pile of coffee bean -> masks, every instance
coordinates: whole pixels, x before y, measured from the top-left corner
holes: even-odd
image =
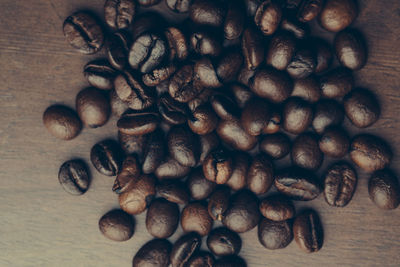
[[[388,168],[393,155],[387,143],[379,137],[366,133],[351,137],[341,125],[346,116],[355,127],[365,128],[375,123],[380,116],[380,106],[374,94],[368,90],[355,87],[353,73],[363,67],[367,60],[367,46],[359,30],[348,29],[359,13],[354,0],[164,0],[107,0],[104,6],[105,27],[92,13],[78,11],[67,18],[63,26],[64,35],[71,46],[84,54],[94,54],[104,48],[107,58],[94,60],[84,65],[84,75],[91,86],[79,92],[76,98],[76,111],[61,105],[50,106],[44,113],[43,122],[49,132],[60,139],[69,140],[77,136],[83,127],[96,128],[106,124],[111,114],[118,116],[118,141],[109,138],[94,145],[90,153],[90,160],[97,171],[105,176],[116,176],[112,190],[117,194],[121,209],[108,212],[99,221],[99,227],[104,236],[114,241],[126,241],[134,235],[134,215],[147,211],[146,226],[149,233],[155,238],[144,245],[133,258],[133,266],[247,266],[238,255],[243,244],[239,235],[258,226],[258,239],[266,249],[282,249],[294,239],[303,252],[317,252],[324,243],[322,224],[316,211],[309,209],[296,213],[293,201],[306,201],[315,199],[322,193],[330,207],[345,207],[351,200],[357,185],[357,170],[348,162],[341,160],[348,155],[358,168],[371,173],[368,190],[371,200],[381,209],[395,209],[400,203],[400,190],[397,178]],[[60,183],[68,193],[79,195],[89,190],[90,178],[84,160],[76,159],[63,163],[58,174]],[[336,35],[333,44],[311,35],[308,22],[318,18],[320,26]],[[189,15],[181,23],[171,24],[162,15],[147,8],[154,5],[166,12]],[[323,163],[324,157],[339,159],[325,173],[321,180],[315,173]],[[180,224],[185,233],[173,245],[166,239],[173,235]],[[277,169],[274,162],[290,155],[292,165]],[[206,235],[209,252],[199,249]],[[274,184],[277,193],[266,195]],[[214,221],[221,226],[213,229]]]

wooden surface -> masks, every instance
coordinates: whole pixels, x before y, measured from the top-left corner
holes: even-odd
[[[144,223],[145,214],[136,217],[137,224],[135,236],[127,242],[118,243],[105,239],[98,230],[98,219],[107,211],[118,206],[117,197],[110,189],[114,179],[100,175],[91,167],[93,178],[89,191],[81,197],[71,196],[63,191],[57,180],[58,168],[64,161],[74,157],[88,158],[91,145],[104,138],[116,136],[114,117],[105,127],[97,129],[84,129],[78,138],[65,142],[56,139],[48,134],[42,124],[42,112],[51,104],[62,103],[73,107],[76,93],[87,85],[82,75],[82,67],[87,61],[99,56],[83,56],[75,52],[65,41],[61,28],[64,18],[77,9],[92,9],[102,17],[103,0],[0,0],[0,7],[0,220],[0,266],[130,266],[133,255],[151,237],[146,231]],[[368,175],[360,172],[358,187],[353,199],[347,207],[334,209],[328,206],[322,197],[307,203],[295,203],[299,207],[313,207],[320,213],[325,233],[324,246],[320,252],[308,255],[300,251],[294,241],[285,249],[277,251],[266,250],[258,242],[256,229],[242,235],[243,247],[240,254],[247,262],[249,267],[279,266],[400,266],[400,208],[393,211],[382,211],[375,207],[368,198],[367,187]],[[382,118],[372,127],[364,130],[382,136],[391,143],[395,154],[392,166],[399,175],[400,122],[400,2],[396,0],[360,0],[360,15],[354,26],[363,31],[368,41],[369,57],[367,66],[356,74],[357,84],[370,89],[378,95],[382,108]],[[180,229],[170,240],[174,241],[181,233]],[[353,133],[360,131],[348,126]],[[331,34],[324,33],[327,38],[332,38]]]

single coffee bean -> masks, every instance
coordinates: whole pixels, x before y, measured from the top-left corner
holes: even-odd
[[[117,73],[110,65],[107,60],[101,59],[99,60],[95,60],[90,62],[85,65],[84,70],[84,75],[88,81],[90,85],[95,87],[99,89],[107,90],[111,90],[113,87],[113,81]]]
[[[294,35],[289,32],[283,31],[278,33],[271,39],[266,57],[266,63],[270,65],[279,70],[285,70],[291,61],[296,49],[296,41]]]
[[[271,101],[276,103],[280,103],[287,99],[290,95],[293,89],[293,85],[287,73],[271,68],[267,68],[258,70],[255,74],[250,80],[250,87],[253,92],[260,97],[265,98]]]
[[[158,99],[157,105],[158,107],[159,112],[164,120],[169,123],[177,125],[178,124],[182,124],[186,122],[187,120],[188,114],[188,110],[186,106],[182,103],[176,101],[167,93],[163,93]]]
[[[127,63],[129,48],[131,44],[131,40],[130,36],[127,32],[123,31],[119,31],[121,32],[117,32],[110,36],[107,42],[107,54],[108,60],[110,63],[115,69],[122,70],[126,67]]]
[[[306,201],[314,199],[321,193],[321,187],[318,180],[314,175],[314,174],[304,169],[296,167],[291,167],[281,170],[275,177],[275,186],[279,192],[295,200],[301,200]]]
[[[187,205],[185,207],[182,211],[181,218],[181,226],[184,232],[195,232],[202,236],[208,235],[212,228],[213,221],[209,214],[208,215],[207,207],[202,204],[198,202],[194,202]]]
[[[339,162],[332,165],[327,171],[325,175],[324,185],[324,194],[326,202],[331,206],[340,207],[344,207],[349,203],[352,198],[356,188],[357,182],[357,174],[350,164],[343,162]]]
[[[238,73],[243,63],[243,57],[240,50],[235,47],[235,48],[228,49],[227,51],[223,53],[220,59],[218,60],[216,70],[217,76],[220,81],[224,83],[231,82],[235,81]]]
[[[122,148],[125,152],[127,154],[133,154],[137,156],[139,160],[142,160],[145,147],[147,143],[148,136],[146,135],[129,135],[122,133],[118,131],[118,137],[119,143]]]
[[[186,103],[195,98],[204,88],[201,84],[200,80],[197,74],[194,70],[194,65],[185,65],[174,74],[170,80],[169,87],[168,86],[170,96],[177,101]]]
[[[301,5],[300,5],[298,10],[297,17],[301,22],[308,22],[316,18],[321,11],[323,7],[324,1],[322,0],[304,0],[306,1],[302,1]]]
[[[329,69],[333,60],[333,54],[331,46],[328,42],[322,39],[316,38],[312,38],[312,42],[314,46],[316,54],[316,60],[317,62],[316,67],[314,72],[318,74],[322,73],[327,70]]]
[[[202,105],[198,107],[197,107],[188,120],[188,125],[191,130],[195,133],[199,135],[203,135],[208,134],[214,131],[216,128],[218,124],[218,118],[216,114],[210,105]]]
[[[149,73],[143,75],[142,78],[144,84],[149,87],[158,85],[162,82],[167,80],[173,75],[176,70],[175,66],[170,64],[170,65],[161,66],[154,69]]]
[[[225,14],[225,9],[220,1],[206,0],[193,0],[193,1],[189,9],[189,14],[190,18],[194,23],[202,25],[207,25],[211,26],[218,27],[222,25]]]
[[[118,143],[113,140],[104,140],[94,145],[91,150],[90,154],[90,158],[93,165],[101,174],[109,176],[115,176],[120,171],[122,164],[124,155]]]
[[[400,202],[400,188],[399,184],[398,179],[392,171],[385,169],[386,170],[381,170],[374,172],[371,176],[369,181],[368,188],[370,198],[374,203],[378,207],[385,210],[391,210],[397,208]]]
[[[177,13],[185,13],[189,11],[190,6],[192,2],[192,0],[166,0],[165,2],[168,8]]]
[[[244,29],[245,23],[245,14],[242,12],[245,7],[244,8],[243,2],[239,1],[229,1],[227,4],[227,11],[224,22],[223,26],[224,34],[225,39],[230,40],[234,40],[239,38],[242,33]]]
[[[256,13],[257,9],[261,2],[260,0],[245,0],[246,8],[246,12],[248,17],[254,17],[255,13]]]
[[[266,193],[271,187],[273,183],[274,179],[274,173],[273,166],[267,156],[263,154],[258,154],[253,160],[249,168],[247,175],[247,187],[253,192],[258,195]]]
[[[358,10],[356,2],[353,0],[327,0],[320,14],[319,18],[319,22],[322,27],[327,30],[333,32],[338,32],[342,30],[347,27],[354,21],[358,14]]]
[[[305,47],[300,47],[296,52],[293,57],[291,61],[288,65],[286,69],[289,75],[293,78],[298,79],[305,78],[312,74],[314,71],[317,63],[316,60],[316,56],[314,51],[310,48],[308,44],[307,44],[303,46]]]
[[[342,66],[346,67],[353,70],[358,70],[362,68],[366,64],[367,58],[367,50],[364,38],[362,37],[360,33],[354,30],[345,30],[338,33],[335,38],[334,43],[336,54],[338,59]]]
[[[232,256],[226,256],[221,258],[217,260],[213,266],[214,267],[247,267],[247,265],[245,261],[241,258],[240,257],[235,255],[230,255]]]
[[[354,81],[353,76],[350,70],[343,68],[338,68],[331,71],[324,75],[320,79],[320,83],[322,96],[328,98],[340,98],[344,96],[351,91],[354,85]]]
[[[190,167],[184,166],[180,164],[174,159],[170,157],[169,157],[162,163],[161,163],[155,171],[155,176],[156,174],[157,178],[161,180],[166,179],[178,179],[188,175],[191,169]]]
[[[294,34],[296,38],[301,39],[305,39],[309,34],[310,30],[308,26],[308,24],[302,23],[289,17],[282,19],[280,27],[283,30],[288,31]]]
[[[249,27],[244,30],[241,41],[242,51],[244,58],[244,63],[248,70],[254,70],[263,62],[264,58],[264,50],[263,37],[256,29]]]
[[[156,185],[156,191],[159,196],[162,197],[170,202],[180,204],[187,204],[190,198],[187,187],[186,186],[183,182],[179,181],[170,181],[166,180],[168,181],[162,181]]]
[[[140,267],[144,266],[149,267],[169,267],[171,249],[172,245],[168,240],[164,239],[153,239],[142,246],[136,254],[133,259],[132,267]]]
[[[200,251],[192,256],[187,262],[186,266],[189,267],[213,267],[214,265],[215,260],[213,255],[211,253],[204,251]]]
[[[200,136],[200,157],[199,164],[203,164],[203,163],[205,159],[211,151],[215,150],[220,145],[220,141],[218,137],[215,132],[209,134]]]
[[[243,85],[249,87],[250,85],[250,79],[254,76],[255,72],[255,69],[250,70],[246,67],[248,66],[243,66],[239,72],[237,79],[238,82]]]
[[[47,108],[43,114],[43,123],[49,133],[58,138],[64,140],[70,140],[76,137],[80,133],[82,126],[82,124],[78,116],[75,111],[65,106],[59,105],[54,105]]]
[[[294,80],[294,85],[293,90],[291,96],[301,97],[302,98],[307,101],[311,103],[317,102],[320,99],[321,95],[321,91],[320,86],[318,82],[313,76],[309,76],[309,77]]]
[[[171,62],[172,62],[176,60],[181,61],[186,59],[189,53],[189,47],[185,36],[180,29],[179,29],[175,27],[168,27],[165,31],[165,35],[168,42],[169,50],[169,58]],[[171,0],[179,3],[190,2],[193,0],[185,0],[181,1],[177,0]],[[172,1],[170,0],[166,0],[167,4]]]
[[[222,221],[224,214],[228,208],[230,195],[230,191],[229,187],[219,187],[211,194],[208,205],[208,212],[209,214],[212,218],[214,220]]]
[[[370,91],[362,89],[355,89],[348,94],[344,97],[343,102],[344,108],[347,116],[350,120],[356,127],[363,128],[370,126],[375,123],[378,119],[380,115],[380,106],[374,95]]]
[[[281,8],[276,2],[272,1],[263,1],[257,9],[257,10],[254,17],[254,22],[264,35],[272,35],[277,29],[281,21],[282,15],[282,10]]]
[[[139,163],[136,157],[131,155],[130,155],[125,158],[125,159],[122,164],[121,170],[118,174],[115,180],[112,190],[118,194],[125,192],[128,187],[130,183],[135,183],[140,175],[140,168]]]
[[[128,214],[121,210],[117,209],[116,210],[112,210],[108,212],[100,218],[99,223],[99,228],[102,234],[109,239],[116,241],[124,241],[128,240],[133,236],[134,232],[135,223],[132,217]]]
[[[146,218],[146,227],[149,233],[153,236],[157,238],[167,238],[171,236],[176,230],[179,222],[179,209],[177,204],[168,201],[164,199],[160,198],[161,199],[155,199],[150,205],[147,211]]]
[[[328,99],[324,99],[317,102],[315,107],[314,116],[312,123],[313,128],[318,134],[322,134],[329,126],[336,126],[341,124],[344,118],[344,113],[343,106],[334,100]]]
[[[295,216],[295,208],[293,204],[290,200],[285,197],[281,195],[273,195],[267,197],[260,202],[259,209],[261,214],[268,219],[274,221],[285,221],[290,219]]]
[[[319,148],[318,140],[318,136],[313,133],[303,133],[298,136],[293,142],[291,152],[291,159],[293,164],[306,169],[313,170],[317,170],[321,165],[323,161],[323,154]]]
[[[232,120],[221,120],[218,125],[217,132],[222,141],[233,147],[235,149],[245,151],[251,150],[257,143],[257,137],[249,135],[243,128],[240,123],[236,118]]]
[[[63,26],[63,31],[66,38],[69,44],[83,54],[93,54],[98,52],[102,48],[104,41],[104,34],[102,29],[95,18],[92,15],[85,12],[76,12],[65,19]]]
[[[238,255],[241,249],[242,243],[240,236],[236,233],[224,227],[220,227],[213,230],[209,235],[207,239],[207,245],[209,249],[214,255],[219,256]]]
[[[128,28],[131,24],[136,13],[136,2],[133,0],[106,0],[104,7],[104,11],[105,21],[109,27],[115,30],[120,29],[124,29]]]
[[[232,174],[228,181],[225,184],[229,186],[231,189],[236,191],[244,188],[247,184],[247,175],[250,164],[250,157],[246,153],[240,152],[236,152],[233,156],[233,167]]]
[[[190,41],[191,47],[195,53],[199,54],[200,55],[219,56],[221,52],[222,48],[222,42],[217,34],[209,28],[204,28],[196,31],[192,33],[189,39]]]
[[[232,173],[233,163],[230,154],[227,150],[223,149],[218,149],[209,153],[209,155],[205,159],[203,163],[203,167],[202,167],[205,178],[209,180],[218,184],[224,184],[230,177]]]
[[[231,230],[235,232],[240,233],[246,232],[254,228],[258,223],[260,216],[258,205],[258,199],[255,194],[250,191],[246,190],[241,190],[231,196],[230,205],[228,209],[225,213],[225,216],[222,221],[224,225]]]
[[[155,131],[160,121],[157,113],[151,112],[141,112],[139,113],[130,112],[123,114],[120,118],[117,123],[118,130],[122,133],[130,135],[142,135],[150,133]]]
[[[307,128],[311,125],[313,118],[313,111],[312,107],[310,103],[300,98],[296,97],[290,97],[284,105],[282,114],[283,120],[282,126],[284,130],[290,133],[295,134],[299,134],[307,130]]]
[[[254,94],[246,87],[242,85],[238,84],[234,84],[230,85],[230,91],[233,95],[236,103],[237,103],[240,108],[244,108],[249,101],[253,98]]]
[[[119,117],[124,113],[126,112],[128,108],[129,108],[127,103],[121,100],[113,88],[112,91],[111,89],[109,95],[111,110],[112,114],[118,117]]]
[[[185,166],[192,167],[196,166],[199,159],[200,154],[199,141],[196,135],[192,133],[188,127],[178,125],[171,128],[169,132],[167,137],[168,145],[168,149],[172,157],[182,165]]]
[[[277,133],[280,129],[281,122],[282,120],[282,116],[280,112],[276,110],[272,110],[270,119],[268,124],[267,125],[263,130],[263,134],[272,134]]]
[[[125,191],[119,195],[119,202],[121,209],[130,214],[134,215],[142,213],[147,207],[151,202],[155,195],[155,179],[153,176],[145,175],[141,175],[135,183],[130,183]]]
[[[186,264],[191,257],[193,255],[200,249],[201,243],[201,238],[197,233],[193,232],[187,234],[185,234],[180,237],[174,244],[170,255],[170,262],[172,266],[173,267],[181,267],[186,266]]]
[[[247,104],[242,111],[241,118],[241,124],[245,131],[250,135],[257,136],[261,134],[264,128],[268,125],[270,117],[270,107],[268,102],[262,99],[256,98],[250,100]]]
[[[148,174],[153,173],[163,161],[166,155],[166,150],[164,136],[164,132],[157,130],[149,135],[147,144],[145,148],[143,158],[142,169],[143,173]]]
[[[388,144],[382,139],[376,136],[367,134],[360,134],[353,139],[351,143],[350,150],[350,157],[354,163],[365,171],[370,172],[376,171],[382,169],[386,167],[390,164],[393,154]]]
[[[213,108],[216,113],[222,120],[226,120],[237,119],[240,115],[240,109],[238,106],[231,97],[226,94],[221,93],[217,93],[210,97],[210,102]]]
[[[350,143],[350,139],[347,133],[342,129],[338,127],[329,127],[323,133],[319,140],[319,148],[325,155],[336,158],[340,158],[345,157],[349,150]]]
[[[293,224],[293,232],[294,238],[300,249],[308,253],[316,252],[320,250],[323,244],[324,235],[322,225],[319,218],[317,213],[312,210],[307,210],[297,216]]]
[[[289,138],[286,134],[280,133],[274,133],[276,134],[267,135],[262,138],[260,145],[260,151],[264,152],[266,154],[271,158],[275,160],[280,159],[284,157],[288,154],[289,154],[291,147],[291,142]]]
[[[59,170],[58,177],[60,183],[64,190],[69,193],[73,195],[81,195],[85,193],[88,189],[90,184],[90,178],[88,170],[85,163],[81,160],[69,160],[62,164]]]
[[[76,97],[76,109],[80,119],[87,126],[91,128],[96,128],[104,125],[108,121],[110,114],[111,107],[109,101],[102,92],[97,89],[92,87],[88,87],[88,88],[81,90]]]
[[[199,106],[205,104],[207,104],[210,100],[212,96],[216,94],[216,91],[212,88],[204,88],[194,99],[190,100],[187,104],[190,110],[193,111]]]
[[[206,57],[204,57],[199,60],[195,63],[194,70],[199,79],[202,86],[204,87],[215,88],[220,87],[223,85],[217,76],[216,68],[210,58]]]
[[[290,222],[286,221],[274,221],[264,218],[262,218],[258,226],[258,238],[260,243],[266,248],[271,250],[280,249],[287,247],[293,239],[292,228]]]

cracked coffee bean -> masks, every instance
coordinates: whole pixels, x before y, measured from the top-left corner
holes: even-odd
[[[226,211],[229,205],[230,191],[229,187],[221,186],[223,187],[219,187],[211,194],[208,205],[208,212],[209,214],[212,218],[214,220],[222,221],[224,214]]]
[[[181,226],[184,232],[197,232],[200,236],[204,236],[208,235],[212,228],[213,223],[212,219],[208,213],[206,206],[199,202],[194,202],[186,205],[182,211],[181,216]]]
[[[124,156],[122,151],[118,143],[113,140],[104,140],[94,145],[91,150],[90,154],[90,158],[93,165],[97,171],[104,175],[109,176],[114,176],[118,174],[121,168]]]
[[[186,266],[186,264],[192,256],[193,255],[195,255],[200,248],[201,244],[201,239],[200,235],[194,232],[190,232],[192,233],[185,234],[180,237],[179,238],[174,244],[170,255],[170,262],[172,266],[173,267],[179,267]]]
[[[295,208],[292,202],[287,198],[282,195],[272,195],[267,197],[260,202],[259,209],[261,214],[268,219],[274,221],[285,221],[291,219],[295,216]]]
[[[287,247],[293,239],[293,236],[291,224],[289,221],[274,221],[264,218],[262,218],[258,226],[258,238],[260,243],[266,248],[271,250],[280,249]]]
[[[86,165],[83,161],[78,159],[79,160],[71,160],[67,161],[61,165],[58,175],[58,179],[61,185],[65,191],[73,195],[81,195],[85,193],[88,189],[90,184],[90,176]]]
[[[138,250],[133,259],[132,263],[132,267],[140,267],[144,266],[149,267],[168,267],[170,262],[171,244],[168,240],[164,239],[153,239],[145,244]]]
[[[224,227],[220,227],[213,230],[208,236],[207,241],[207,245],[209,249],[214,255],[219,256],[238,255],[240,251],[242,246],[242,242],[240,236],[236,233]]]
[[[171,236],[176,230],[178,226],[179,220],[179,209],[177,204],[168,201],[162,198],[153,200],[147,211],[146,218],[146,227],[148,232],[153,236],[157,238],[167,238]]]
[[[92,87],[88,87],[80,91],[76,97],[76,101],[75,101],[77,113],[83,124],[91,128],[95,128],[100,127],[107,123],[111,112],[111,109],[109,101],[105,95],[101,91],[97,89]]]
[[[315,211],[311,210],[306,210],[297,216],[293,224],[293,232],[294,238],[299,248],[305,252],[309,253],[316,252],[320,250],[323,244],[324,235],[322,225],[318,215]]]
[[[154,69],[150,72],[145,74],[142,76],[142,80],[145,85],[150,87],[159,85],[161,83],[168,80],[175,72],[177,68],[173,65],[169,64],[170,65],[161,66]]]
[[[79,118],[77,113],[73,110],[65,106],[59,105],[54,105],[47,108],[43,114],[43,123],[49,133],[58,138],[64,140],[70,140],[76,137],[80,132],[82,128],[82,124]]]
[[[126,191],[130,183],[136,182],[137,179],[140,175],[140,166],[138,161],[136,157],[131,155],[126,157],[122,164],[121,170],[118,174],[114,182],[113,188],[112,189],[115,193],[120,194]]]
[[[223,149],[217,149],[219,150],[212,151],[205,159],[203,163],[203,171],[205,178],[209,180],[218,184],[225,184],[230,177],[232,173],[233,164],[232,159],[229,152]]]
[[[274,1],[263,1],[258,7],[254,17],[254,22],[264,35],[272,35],[277,29],[281,21],[282,17],[282,10],[280,6]]]
[[[136,2],[133,0],[106,0],[104,7],[104,16],[106,24],[110,27],[115,30],[125,29],[130,26],[136,13]]]
[[[289,75],[293,78],[298,79],[305,78],[312,74],[314,71],[317,63],[316,62],[316,57],[314,53],[309,47],[309,45],[303,45],[306,47],[302,47],[297,50],[294,55],[292,59],[288,65],[286,69]]]
[[[387,210],[391,210],[397,208],[400,202],[400,188],[399,183],[397,178],[391,170],[385,169],[386,170],[381,170],[374,172],[370,178],[368,186],[369,195],[371,200],[373,201],[376,206],[382,209]]]
[[[104,236],[111,240],[116,241],[120,241],[118,242],[129,240],[133,236],[134,232],[135,223],[132,217],[128,214],[121,210],[111,210],[102,216],[99,221],[98,225],[101,232]]]

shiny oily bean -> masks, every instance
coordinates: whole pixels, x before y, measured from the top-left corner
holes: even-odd
[[[217,132],[221,140],[238,150],[246,151],[250,150],[256,146],[257,142],[257,137],[249,135],[243,128],[238,120],[234,119],[235,120],[221,120],[218,125]]]
[[[161,180],[168,179],[179,179],[189,174],[191,168],[180,164],[174,159],[170,157],[168,157],[164,162],[159,165],[155,172],[156,177]]]
[[[226,211],[229,205],[230,191],[229,187],[223,187],[216,188],[216,190],[211,194],[208,205],[208,212],[209,214],[212,218],[214,220],[222,221],[224,214]]]
[[[111,113],[115,116],[119,117],[124,113],[126,112],[129,107],[127,103],[121,100],[117,94],[116,93],[114,89],[113,89],[111,90],[110,91],[109,97],[110,99]]]
[[[345,30],[338,33],[335,38],[334,45],[337,57],[342,66],[346,67],[353,70],[358,70],[362,68],[366,64],[367,58],[367,50],[365,41],[360,32],[353,30]]]
[[[217,76],[216,69],[213,63],[210,58],[206,57],[204,57],[199,60],[195,63],[194,70],[199,79],[200,82],[202,86],[210,88],[214,88],[221,87],[222,83],[221,82]]]
[[[284,157],[288,154],[289,154],[291,147],[291,142],[288,136],[282,133],[277,133],[273,134],[264,136],[260,143],[260,151],[264,153],[274,160],[280,159]]]
[[[319,147],[322,152],[327,156],[336,158],[340,158],[344,157],[348,153],[350,145],[350,139],[347,133],[342,129],[338,127],[328,127],[321,136],[319,140]]]
[[[155,171],[165,158],[166,154],[167,154],[164,137],[164,133],[160,130],[156,130],[148,136],[148,141],[146,146],[144,150],[142,169],[143,173],[148,174],[155,172]]]
[[[289,221],[274,221],[264,218],[260,222],[258,226],[258,238],[261,244],[266,248],[271,250],[280,249],[287,247],[293,239],[293,236],[291,224]]]
[[[397,208],[400,202],[400,188],[399,184],[398,179],[392,171],[385,169],[386,170],[381,170],[374,172],[371,176],[369,181],[368,188],[370,198],[375,205],[380,208],[386,210],[391,210]]]
[[[132,135],[142,135],[150,133],[155,131],[158,126],[160,120],[157,113],[150,112],[136,113],[127,113],[122,115],[118,121],[117,126],[119,131],[125,134]]]
[[[42,120],[44,125],[50,134],[60,139],[65,140],[70,140],[76,137],[80,132],[82,128],[82,124],[79,118],[77,113],[73,110],[65,106],[59,105],[53,105],[48,107],[43,114]]]
[[[182,165],[185,166],[192,167],[196,166],[199,159],[200,153],[199,141],[197,136],[187,127],[178,125],[171,128],[169,132],[167,137],[168,149],[172,157]]]
[[[318,136],[313,133],[303,133],[296,138],[293,142],[291,152],[291,159],[293,164],[306,169],[313,170],[317,170],[321,165],[323,161],[323,154],[319,147],[318,140]]]
[[[295,208],[292,202],[287,198],[282,195],[272,195],[267,197],[260,202],[259,209],[261,214],[268,219],[274,221],[285,221],[294,217],[295,215]]]
[[[104,175],[109,176],[115,176],[120,170],[122,165],[123,159],[123,152],[120,147],[118,143],[113,140],[104,140],[94,145],[91,150],[90,154],[90,158],[93,165],[97,171]]]
[[[215,32],[210,28],[202,28],[192,33],[189,39],[191,47],[192,50],[196,53],[203,56],[209,55],[210,56],[215,57],[220,55],[222,50],[222,40],[220,40],[219,36],[215,34]]]
[[[242,36],[241,44],[245,67],[249,70],[254,70],[264,61],[265,50],[263,42],[263,38],[261,34],[255,29],[251,27],[244,29]]]
[[[109,101],[105,95],[101,91],[97,89],[92,87],[88,87],[88,88],[81,90],[76,97],[76,109],[79,117],[83,123],[87,126],[91,128],[95,128],[103,126],[108,120],[111,112],[111,109]]]
[[[291,96],[300,97],[307,101],[311,103],[317,102],[320,99],[321,95],[321,91],[319,83],[313,76],[309,76],[309,77],[301,79],[295,79],[293,85],[294,83],[293,90]]]
[[[254,22],[264,35],[272,35],[277,29],[279,25],[282,18],[282,10],[280,6],[276,2],[272,1],[263,1],[257,9],[257,10],[254,17]]]
[[[105,21],[110,28],[115,29],[124,29],[128,28],[131,24],[136,13],[136,2],[133,0],[106,0],[104,7],[104,13]]]
[[[206,251],[200,251],[192,256],[187,262],[186,266],[189,267],[213,267],[214,265],[215,260],[214,255]]]
[[[232,40],[239,38],[242,33],[244,29],[245,23],[245,14],[242,12],[245,8],[242,2],[238,1],[229,1],[227,8],[227,12],[225,18],[223,26],[224,34],[225,39]]]
[[[262,154],[258,154],[253,160],[249,168],[247,175],[247,187],[253,192],[258,195],[268,192],[272,185],[274,180],[274,173],[273,166],[271,162],[266,155]]]
[[[219,227],[210,232],[207,239],[207,245],[209,249],[214,255],[219,256],[238,255],[241,249],[242,243],[240,236],[236,233],[224,227]]]
[[[295,54],[294,55],[291,61],[288,65],[286,69],[289,75],[293,78],[298,79],[305,78],[311,75],[314,71],[317,63],[316,60],[316,56],[314,51],[310,48],[308,44],[306,44],[302,46],[304,47],[299,47]]]
[[[121,170],[118,174],[114,182],[114,184],[112,190],[118,194],[125,192],[128,187],[130,183],[135,183],[140,175],[140,166],[138,161],[136,157],[131,155],[130,155],[125,158],[125,159],[122,164]]]
[[[210,195],[214,190],[217,185],[217,184],[205,178],[203,172],[202,168],[198,168],[194,170],[193,170],[186,181],[186,184],[189,191],[192,199],[197,200],[202,200],[208,198]]]
[[[196,97],[204,88],[201,83],[199,78],[194,70],[194,65],[186,65],[181,68],[172,76],[170,80],[168,89],[170,94],[172,98],[179,102],[184,102],[184,103],[188,102]]]
[[[254,95],[253,94],[248,88],[242,85],[238,84],[233,84],[230,86],[230,90],[234,97],[235,101],[238,105],[240,108],[244,108],[246,105]]]
[[[282,126],[284,130],[290,133],[295,134],[299,134],[307,130],[307,128],[311,125],[313,118],[313,111],[312,107],[310,103],[300,98],[296,97],[290,97],[284,105],[282,114],[283,120]]]
[[[174,244],[170,255],[170,262],[172,266],[173,267],[180,267],[187,266],[184,264],[186,264],[193,254],[194,255],[200,249],[201,243],[201,238],[197,233],[193,232],[187,234],[185,234],[180,237],[179,238]]]
[[[170,260],[169,256],[170,256],[172,245],[168,240],[164,239],[153,239],[145,244],[138,250],[133,259],[132,267],[140,267],[144,266],[149,267],[168,267]]]
[[[247,184],[247,175],[250,164],[250,157],[248,154],[241,152],[236,152],[233,156],[233,167],[232,174],[228,181],[225,184],[229,186],[231,189],[236,191],[244,188]]]
[[[203,135],[208,134],[214,131],[216,128],[218,124],[218,118],[216,114],[210,105],[202,105],[198,107],[197,107],[191,115],[188,120],[188,125],[191,130],[195,133],[199,135]]]
[[[111,240],[116,241],[124,241],[128,240],[132,237],[134,233],[135,223],[132,217],[128,214],[121,210],[111,210],[102,216],[99,221],[98,225],[101,232],[105,237]]]
[[[302,1],[301,5],[299,7],[297,14],[297,18],[302,22],[308,22],[316,18],[323,8],[324,0],[304,0],[306,1]]]
[[[250,135],[257,136],[261,134],[264,128],[268,125],[270,117],[270,107],[268,102],[262,99],[258,98],[254,98],[248,102],[242,111],[241,118],[241,124],[245,131]]]
[[[179,209],[177,204],[168,201],[164,199],[160,198],[161,199],[155,199],[150,205],[147,211],[146,218],[146,227],[148,232],[153,236],[157,238],[167,238],[171,236],[176,230],[179,222]]]
[[[172,62],[176,60],[181,61],[186,59],[189,53],[189,46],[187,40],[185,36],[181,30],[175,27],[168,27],[165,31],[165,35],[168,42],[169,50],[169,58],[171,62]],[[184,2],[190,1],[192,0],[187,0],[181,1],[177,0],[177,2]],[[167,3],[171,1],[169,0],[168,0]]]
[[[205,159],[211,151],[215,150],[220,144],[220,141],[218,137],[215,132],[212,132],[212,133],[205,135],[200,136],[200,157],[199,164],[203,164],[203,163]]]
[[[270,40],[269,46],[266,57],[266,63],[270,65],[279,70],[285,70],[291,61],[296,49],[296,40],[293,34],[289,32],[283,31],[278,33],[272,37],[271,42]]]
[[[221,258],[217,260],[213,266],[214,267],[247,267],[247,265],[245,261],[241,258],[240,257],[235,255],[234,256],[230,255],[232,256],[226,256]]]
[[[203,25],[207,25],[217,27],[221,26],[223,23],[225,12],[224,6],[219,1],[207,0],[193,0],[193,1],[189,9],[189,16],[192,21],[197,24]]]
[[[344,96],[351,91],[354,86],[354,79],[352,74],[350,70],[343,68],[338,68],[332,70],[320,77],[320,84],[322,96],[328,98],[340,98]]]
[[[358,8],[355,0],[327,0],[320,14],[319,18],[319,22],[322,27],[327,30],[333,32],[338,32],[342,30],[347,27],[354,21],[358,14]]]
[[[106,60],[102,59],[100,60],[95,60],[90,62],[85,65],[84,70],[84,75],[90,85],[103,90],[111,90],[113,87],[113,81],[117,74],[117,73],[110,65]]]
[[[187,104],[190,110],[193,111],[199,106],[205,104],[207,104],[210,100],[211,97],[216,94],[216,91],[212,88],[204,88],[194,99],[190,100]]]
[[[310,253],[319,251],[322,247],[324,238],[323,228],[318,215],[315,211],[311,210],[306,210],[297,216],[293,224],[293,232],[294,238],[299,248],[305,252]]]
[[[219,117],[224,120],[229,120],[239,118],[240,113],[240,109],[239,108],[232,98],[226,94],[221,93],[217,93],[210,97],[210,102],[214,110]]]
[[[219,79],[221,81],[224,83],[231,82],[235,81],[238,73],[239,72],[243,62],[243,57],[240,51],[240,50],[236,48],[237,47],[229,49],[225,52],[224,52],[220,59],[218,60],[216,68],[216,72]]]
[[[148,136],[146,135],[129,135],[122,133],[118,131],[118,136],[119,144],[126,154],[132,154],[136,155],[141,161],[143,157],[143,153],[147,142]]]
[[[230,177],[232,173],[233,165],[232,158],[230,152],[224,149],[218,149],[211,152],[205,159],[203,163],[203,167],[202,167],[205,178],[209,180],[218,184],[224,184]]]
[[[343,107],[340,103],[335,100],[325,99],[318,101],[314,109],[314,118],[312,122],[312,127],[318,134],[322,134],[325,130],[327,128],[331,126],[337,126],[341,124],[344,118],[344,112]]]
[[[182,103],[175,101],[168,93],[164,93],[158,98],[157,105],[160,114],[164,120],[165,121],[170,124],[176,125],[185,123],[187,120],[188,115],[189,111],[187,107]]]
[[[212,228],[213,223],[212,219],[208,213],[206,206],[199,202],[195,202],[187,205],[185,207],[182,211],[181,216],[181,226],[184,232],[195,232],[202,236],[208,235]]]
[[[90,176],[86,164],[81,160],[71,160],[64,162],[61,166],[59,170],[58,177],[60,184],[65,191],[73,195],[81,195],[85,193],[88,189],[90,184]]]
[[[156,191],[159,196],[164,198],[170,202],[180,204],[187,204],[190,198],[187,187],[184,183],[180,181],[176,181],[172,180],[172,181],[165,180],[160,182],[156,185]]]
[[[127,63],[129,48],[131,44],[131,38],[128,32],[124,31],[119,31],[110,36],[107,42],[107,54],[108,60],[110,63],[115,69],[122,70],[126,67]]]

